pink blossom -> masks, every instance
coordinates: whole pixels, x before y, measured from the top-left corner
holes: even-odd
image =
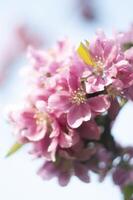
[[[110,104],[106,95],[102,95],[92,98],[87,99],[85,90],[80,86],[79,78],[77,76],[70,73],[68,82],[69,86],[69,90],[67,91],[63,91],[57,92],[49,97],[48,102],[49,107],[50,107],[53,112],[67,113],[67,121],[69,126],[73,128],[77,128],[78,127],[85,121],[89,121],[91,119],[92,113],[93,112],[98,113],[102,113],[106,111],[109,107]]]
[[[91,41],[87,47],[88,51],[90,54],[92,59],[95,66],[91,66],[91,64],[90,63],[89,70],[92,72],[85,77],[86,79],[85,84],[87,93],[91,93],[104,90],[105,86],[112,84],[117,75],[117,65],[120,64],[118,65],[122,64],[121,60],[122,61],[125,59],[124,56],[120,50],[120,46],[116,44],[114,40],[112,39],[107,39],[104,34],[99,34],[96,38],[95,40]]]
[[[14,112],[12,111],[9,116],[10,117],[10,121],[14,127],[16,131],[15,132],[16,137],[21,140],[23,138],[24,138],[31,141],[38,141],[42,139],[45,135],[47,131],[47,123],[45,114],[42,113],[38,111],[35,107],[29,106],[27,108],[27,106],[24,108],[22,108],[16,112],[14,110]]]
[[[49,160],[55,160],[55,155],[58,147],[63,148],[69,148],[74,145],[79,141],[79,137],[76,131],[66,127],[66,121],[65,124],[60,119],[60,121],[53,116],[48,114],[43,106],[38,103],[38,107],[30,107],[23,109],[18,113],[11,112],[10,115],[10,120],[16,130],[16,137],[21,141],[26,140],[32,143],[33,145],[33,149],[32,154],[39,156],[44,156]],[[43,102],[39,103],[43,105]]]

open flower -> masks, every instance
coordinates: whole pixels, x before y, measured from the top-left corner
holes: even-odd
[[[57,160],[55,155],[58,147],[59,148],[65,148],[63,149],[69,148],[76,144],[79,140],[79,136],[76,130],[70,129],[72,128],[67,127],[66,121],[58,118],[58,119],[46,112],[45,105],[46,104],[42,101],[39,102],[35,104],[37,104],[36,108],[35,106],[29,106],[16,113],[12,112],[10,114],[10,120],[16,130],[16,136],[19,141],[25,141],[29,142],[33,144],[33,149],[32,153],[37,156],[44,156],[49,160],[53,160],[53,161]]]
[[[124,56],[120,50],[120,46],[118,44],[117,45],[113,39],[107,39],[104,34],[102,34],[97,36],[95,40],[90,42],[86,42],[86,44],[81,43],[77,51],[77,52],[79,56],[88,66],[88,70],[90,71],[87,76],[84,76],[85,80],[86,91],[87,93],[91,93],[104,90],[105,86],[112,84],[115,79],[117,75],[117,66],[115,65],[123,66],[123,62],[121,62],[125,59]]]
[[[110,104],[106,95],[101,95],[91,98],[87,98],[87,95],[85,91],[82,87],[79,80],[78,76],[74,75],[70,73],[69,76],[68,80],[69,90],[67,91],[61,91],[57,92],[49,97],[48,102],[49,107],[51,110],[53,112],[62,114],[63,113],[67,113],[67,121],[69,126],[73,128],[78,128],[84,121],[88,121],[91,119],[92,115],[93,112],[99,114],[97,113],[102,113],[106,111],[109,108]]]
[[[11,111],[9,114],[9,119],[13,126],[14,126],[15,130],[15,134],[18,139],[22,141],[22,140],[37,141],[41,140],[45,135],[47,131],[47,116],[46,114],[41,112],[35,107],[31,105],[30,106],[23,105],[25,106],[21,108],[16,111]]]
[[[43,156],[48,160],[56,161],[56,153],[57,149],[64,148],[62,149],[67,149],[75,145],[79,140],[79,136],[77,132],[76,131],[69,128],[67,130],[66,124],[63,125],[62,123],[55,118],[53,117],[51,117],[51,124],[49,124],[49,129],[46,134],[44,138],[43,138],[39,141],[36,143],[33,142],[33,149],[32,154],[36,154],[38,156]]]

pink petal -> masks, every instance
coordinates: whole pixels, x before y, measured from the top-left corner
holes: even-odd
[[[62,148],[69,148],[74,145],[79,141],[79,136],[77,132],[73,131],[72,134],[70,133],[71,134],[61,133],[59,140],[59,143]]]
[[[76,104],[72,106],[67,116],[67,120],[70,127],[74,128],[78,128],[82,123],[83,121],[87,121],[90,120],[91,116],[91,113],[89,105],[87,103],[85,104],[76,105]]]
[[[36,131],[31,133],[27,130],[24,130],[20,133],[23,133],[21,135],[31,141],[34,141],[35,142],[40,140],[44,138],[46,133],[46,128],[43,129],[39,131],[35,130]]]
[[[78,76],[77,76],[75,71],[74,73],[72,72],[69,73],[68,82],[71,90],[72,88],[73,91],[78,89],[80,85],[79,83],[80,83]]]
[[[110,101],[109,103],[108,96],[106,95],[102,95],[100,96],[94,97],[89,99],[88,101],[90,105],[91,110],[95,112],[103,112],[107,111],[107,110],[110,106]]]
[[[91,52],[94,57],[96,56],[101,57],[103,56],[103,46],[102,41],[98,40],[100,39],[98,37],[97,39],[90,43],[90,50]]]
[[[49,138],[49,136],[50,135],[46,134],[44,139],[41,140],[36,142],[32,142],[33,148],[30,152],[32,154],[37,157],[42,157],[49,161],[53,161],[53,162],[56,160],[55,156],[58,143],[58,142],[57,138],[53,139]]]
[[[23,112],[20,119],[21,119],[21,122],[23,126],[22,128],[21,135],[31,141],[38,141],[44,138],[45,135],[47,130],[47,124],[45,120],[44,119],[43,125],[38,125],[37,127],[36,121],[34,117],[34,114],[29,112]]]
[[[117,46],[116,46],[112,47],[112,48],[107,59],[107,65],[111,63],[115,60],[117,55],[118,55],[118,50]]]
[[[43,178],[45,180],[49,180],[53,178],[53,177],[57,175],[57,170],[55,164],[53,162],[49,162],[49,161],[45,163],[44,163],[42,167],[38,170],[37,174]]]
[[[71,106],[70,99],[69,101],[70,95],[66,92],[62,91],[61,94],[57,94],[57,93],[50,96],[48,100],[48,104],[49,108],[53,109],[54,110],[58,110],[66,112],[70,107]]]
[[[89,95],[89,93],[94,93],[95,92],[104,90],[105,83],[104,82],[101,78],[101,75],[100,77],[96,76],[98,77],[91,75],[93,76],[91,76],[88,78],[86,84],[85,82],[86,91]]]
[[[48,148],[48,152],[52,153],[51,154],[51,158],[53,162],[54,161],[56,160],[55,156],[58,143],[58,142],[57,138],[54,138]]]
[[[51,138],[60,136],[59,135],[61,130],[60,129],[59,122],[58,124],[57,120],[54,119],[51,125],[52,125],[52,131],[49,136]]]
[[[63,148],[68,148],[72,146],[72,140],[71,136],[65,133],[61,133],[59,141],[60,146]]]
[[[77,163],[75,166],[75,175],[81,180],[86,183],[90,182],[90,179],[88,170],[86,166],[82,164]]]
[[[61,186],[66,186],[69,182],[71,178],[71,173],[68,171],[64,172],[61,172],[58,176],[58,181]]]
[[[48,147],[50,146],[51,142],[51,141],[48,134],[46,134],[44,139],[40,140],[41,141],[34,142],[32,143],[33,147],[32,151],[29,152],[35,156],[39,157],[43,157],[42,156],[46,158],[46,160],[52,160],[51,156],[51,152],[48,152]]]

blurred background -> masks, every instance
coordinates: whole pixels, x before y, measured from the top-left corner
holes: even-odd
[[[63,188],[59,187],[55,179],[49,182],[42,181],[41,178],[36,175],[36,171],[41,162],[40,160],[36,161],[31,159],[31,158],[27,153],[27,148],[25,148],[12,157],[7,159],[3,158],[7,151],[14,141],[10,128],[6,122],[5,109],[7,104],[8,105],[16,103],[23,97],[24,91],[24,83],[19,72],[28,62],[26,55],[26,50],[29,44],[38,48],[46,48],[54,45],[57,40],[68,36],[75,45],[82,40],[91,38],[95,33],[98,28],[102,28],[108,35],[117,30],[120,31],[127,30],[133,21],[133,0],[127,0],[59,0],[25,0],[21,1],[17,0],[0,0],[0,199],[7,200],[11,199],[18,200],[42,200],[47,199],[51,200],[56,199],[60,200],[63,199],[65,200],[73,198],[77,200],[85,199],[102,200],[121,200],[122,196],[118,188],[113,184],[109,175],[102,184],[99,183],[96,175],[92,174],[92,183],[88,184],[82,183],[75,178],[73,178],[71,182],[67,187]],[[133,107],[133,103],[129,102],[122,111],[113,129],[113,134],[117,141],[125,146],[129,145],[133,145],[133,138],[132,134],[133,126],[132,119]]]

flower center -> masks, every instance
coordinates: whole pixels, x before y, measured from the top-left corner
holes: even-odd
[[[79,105],[82,103],[85,103],[86,101],[86,94],[83,90],[79,88],[79,89],[73,92],[72,95],[71,102]]]
[[[98,75],[103,75],[104,69],[104,63],[102,58],[97,56],[95,58],[95,64],[94,73]]]
[[[46,122],[46,114],[42,112],[38,111],[36,111],[34,115],[34,119],[36,120],[36,124],[38,125],[42,125],[44,122],[45,120]]]

